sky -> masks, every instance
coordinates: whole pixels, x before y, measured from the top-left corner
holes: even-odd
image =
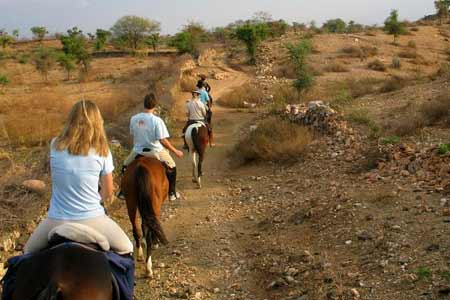
[[[76,25],[85,32],[93,32],[98,28],[109,29],[117,19],[125,15],[137,15],[161,22],[163,33],[175,33],[190,20],[199,21],[208,28],[223,26],[240,19],[248,19],[257,11],[267,11],[276,19],[284,19],[290,22],[307,22],[314,20],[320,24],[326,20],[339,17],[347,21],[353,20],[367,25],[382,24],[392,9],[399,9],[401,18],[411,20],[416,20],[428,14],[434,13],[434,0],[429,0],[0,0],[0,29],[5,29],[10,32],[18,28],[23,36],[30,36],[29,28],[33,26],[46,26],[50,32],[63,32]]]

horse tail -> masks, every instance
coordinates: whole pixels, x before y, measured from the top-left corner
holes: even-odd
[[[152,239],[156,242],[164,245],[168,243],[167,239],[160,223],[155,214],[150,196],[150,193],[148,188],[149,178],[149,174],[146,168],[142,165],[138,163],[135,173],[135,179],[137,195],[137,199],[138,209],[141,216],[143,225],[145,225],[152,235]]]
[[[55,282],[50,282],[44,290],[40,292],[40,293],[36,299],[37,300],[57,300],[62,298],[62,291],[58,285],[59,284],[53,283]]]
[[[199,128],[193,128],[191,131],[191,137],[195,152],[197,152],[199,155],[201,152],[201,148],[199,132]]]

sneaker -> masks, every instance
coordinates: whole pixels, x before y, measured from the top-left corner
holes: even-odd
[[[174,201],[181,198],[181,196],[179,192],[177,192],[174,194],[169,195],[169,201]]]

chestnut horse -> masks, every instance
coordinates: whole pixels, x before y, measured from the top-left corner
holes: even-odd
[[[197,183],[199,189],[202,187],[201,179],[202,175],[202,167],[207,146],[210,141],[210,136],[207,128],[205,124],[201,122],[196,123],[191,125],[187,128],[185,135],[186,142],[189,148],[190,155],[192,160],[193,174],[193,182]]]
[[[122,179],[122,190],[125,196],[128,212],[132,227],[139,259],[143,259],[143,252],[141,244],[141,240],[144,235],[146,243],[146,261],[147,275],[152,278],[153,275],[151,253],[153,245],[160,244],[167,244],[168,242],[160,222],[160,214],[162,205],[168,194],[169,185],[166,173],[166,169],[160,161],[154,158],[144,157],[140,157],[128,166]],[[137,210],[141,216],[141,229],[139,226],[138,221]]]
[[[11,300],[56,300],[60,299],[69,300],[78,300],[82,299],[99,300],[112,300],[116,298],[113,287],[113,281],[109,264],[105,256],[102,252],[92,250],[80,245],[75,244],[71,245],[63,245],[42,251],[23,261],[19,266],[16,272],[16,279],[12,295]]]

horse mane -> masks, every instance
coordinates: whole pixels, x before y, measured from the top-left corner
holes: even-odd
[[[156,217],[152,204],[150,196],[150,192],[148,188],[149,179],[150,175],[148,171],[145,166],[138,162],[135,172],[137,197],[137,204],[139,212],[142,218],[143,228],[148,229],[144,231],[144,235],[150,235],[151,239],[162,244],[168,244],[168,240],[166,237],[161,225],[159,221]]]

